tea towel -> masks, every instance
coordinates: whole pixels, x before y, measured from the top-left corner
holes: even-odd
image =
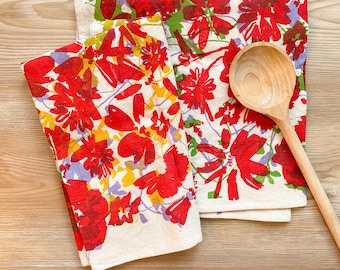
[[[156,14],[142,19],[117,21],[110,29],[95,36],[68,45],[23,63],[22,68],[27,79],[42,126],[51,146],[71,213],[80,256],[84,265],[90,264],[93,269],[104,269],[133,260],[188,249],[200,242],[202,238],[199,214],[195,197],[193,177],[189,164],[186,136],[176,89],[176,85],[173,67],[169,60],[168,48],[160,16]]]

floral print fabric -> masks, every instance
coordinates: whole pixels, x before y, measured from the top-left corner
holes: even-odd
[[[186,135],[181,114],[173,67],[169,61],[168,48],[160,16],[156,15],[142,19],[118,21],[111,24],[110,30],[89,38],[82,42],[76,42],[26,62],[22,65],[45,133],[53,150],[57,168],[61,176],[64,192],[69,204],[79,251],[85,251],[87,258],[94,269],[102,269],[132,260],[187,249],[201,241],[201,234],[198,210],[196,204],[192,174],[189,164]]]
[[[201,241],[198,210],[202,217],[219,217],[279,221],[287,221],[288,208],[306,205],[304,180],[279,130],[268,118],[243,108],[229,90],[229,66],[237,52],[249,43],[261,40],[277,44],[291,57],[296,70],[296,88],[290,106],[289,116],[302,142],[305,143],[306,107],[305,68],[308,26],[307,19],[307,0],[128,0],[75,0],[79,41],[24,63],[22,67],[27,79],[43,128],[52,148],[70,212],[79,251],[84,264],[90,264],[93,269],[102,269],[136,259],[187,249]]]
[[[164,21],[170,50],[171,60],[174,64],[181,109],[188,141],[189,157],[193,172],[200,213],[206,217],[227,217],[229,213],[239,210],[260,209],[279,209],[303,206],[306,204],[305,183],[296,163],[279,131],[272,121],[266,117],[242,107],[235,99],[229,88],[228,72],[230,64],[237,52],[249,43],[261,40],[277,44],[289,55],[295,66],[297,78],[296,88],[290,106],[289,116],[302,142],[305,143],[306,107],[305,70],[308,25],[307,18],[307,0],[222,0],[217,1],[185,0],[139,1],[129,0],[123,1],[77,0],[76,8],[81,2],[93,5],[94,20],[98,22],[92,24],[92,33],[106,29],[107,20],[143,16],[160,12]]]

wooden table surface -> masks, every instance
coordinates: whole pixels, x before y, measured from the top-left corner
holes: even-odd
[[[26,82],[20,69],[21,62],[74,41],[76,24],[73,4],[73,0],[0,0],[0,269],[34,269],[38,268],[73,269],[83,269],[80,264],[62,192],[51,153],[39,122]],[[203,242],[191,250],[137,261],[125,264],[114,269],[324,269],[340,269],[340,254],[310,194],[307,207],[292,210],[292,222],[281,224],[231,220],[202,220]],[[340,12],[340,0],[309,0],[309,15],[310,27],[307,69],[308,113],[307,132],[307,152],[339,218],[340,216]]]

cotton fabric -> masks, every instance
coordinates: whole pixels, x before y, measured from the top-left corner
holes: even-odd
[[[94,269],[104,269],[133,260],[179,251],[193,247],[202,240],[202,236],[192,173],[189,164],[186,136],[177,94],[173,67],[169,60],[168,48],[160,16],[156,15],[142,19],[118,21],[108,30],[84,40],[73,43],[23,63],[22,68],[27,79],[43,130],[50,143],[68,204],[82,264],[89,265]]]
[[[258,220],[290,221],[289,208],[306,206],[305,182],[280,132],[271,120],[261,115],[243,108],[234,98],[229,88],[228,72],[230,63],[238,51],[249,43],[260,40],[274,43],[283,49],[291,58],[296,69],[297,81],[296,89],[290,107],[289,116],[303,144],[305,143],[306,108],[305,71],[308,26],[307,1],[302,0],[298,1],[283,0],[277,1],[242,0],[202,1],[198,0],[186,1],[163,0],[156,3],[150,0],[140,1],[118,1],[104,2],[98,1],[90,8],[87,0],[75,0],[79,38],[101,31],[110,25],[110,20],[115,19],[148,15],[161,12],[169,45],[171,61],[174,64],[182,114],[188,139],[189,157],[193,172],[200,212],[202,217],[248,218]]]

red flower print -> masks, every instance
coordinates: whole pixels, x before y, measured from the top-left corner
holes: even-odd
[[[197,171],[201,173],[208,172],[208,173],[212,172],[206,180],[205,178],[205,184],[209,183],[214,180],[218,181],[217,182],[214,194],[214,198],[218,198],[222,185],[222,183],[223,177],[226,172],[226,168],[227,167],[223,166],[223,161],[226,157],[226,155],[223,150],[212,145],[208,144],[199,144],[197,148],[198,151],[202,153],[206,153],[212,155],[213,157],[208,159],[210,160],[209,161],[205,163],[204,167],[199,167],[198,166]]]
[[[90,101],[94,99],[97,99],[101,98],[100,94],[98,93],[98,89],[92,85],[92,78],[93,76],[90,68],[87,68],[84,73],[82,80],[80,82],[80,86],[79,88],[75,87],[75,89],[78,89],[78,94],[79,96],[87,101]]]
[[[228,190],[228,196],[229,200],[239,200],[237,177],[237,173],[239,172],[242,179],[248,186],[257,190],[261,188],[262,184],[256,180],[252,175],[258,175],[265,176],[269,174],[269,170],[265,165],[252,161],[251,159],[254,155],[264,144],[267,141],[257,135],[251,135],[249,138],[247,131],[242,130],[237,137],[231,146],[230,151],[232,158],[235,158],[237,164],[238,170],[234,169],[231,171],[227,178]],[[197,148],[199,151],[211,154],[214,157],[208,160],[203,167],[198,167],[197,170],[200,173],[210,173],[208,177],[205,180],[205,185],[215,180],[216,184],[213,196],[214,198],[218,198],[222,187],[222,183],[227,171],[227,165],[229,164],[224,165],[223,162],[226,158],[224,151],[211,145],[206,145]],[[230,136],[226,134],[227,130],[223,135],[225,138],[227,145],[229,145]]]
[[[297,21],[292,28],[291,28],[286,32],[285,33],[283,37],[283,44],[286,45],[286,50],[287,54],[291,54],[292,53],[294,61],[298,59],[300,55],[304,53],[305,52],[305,48],[307,41],[307,35],[305,26],[299,21]]]
[[[117,107],[113,105],[109,105],[108,108],[108,113],[109,113],[104,119],[105,124],[109,127],[116,130],[123,131],[131,131],[135,128],[133,120],[123,111]]]
[[[186,178],[188,172],[189,166],[189,161],[187,157],[183,154],[179,153],[175,146],[173,145],[166,151],[163,157],[166,165],[166,172],[172,180],[180,181],[184,181]]]
[[[214,0],[210,1],[198,0],[193,0],[191,1],[197,5],[188,5],[183,8],[183,15],[184,19],[192,21],[192,25],[188,33],[190,39],[194,39],[198,36],[198,45],[201,50],[205,48],[208,40],[209,34],[212,30],[216,35],[222,34],[226,36],[233,27],[230,23],[216,16],[216,14],[228,14],[230,10],[229,0]]]
[[[209,27],[209,23],[206,17],[203,9],[199,7],[194,5],[192,5],[184,7],[183,11],[183,15],[186,20],[190,20],[192,21],[192,25],[188,33],[189,38],[193,40],[197,37],[198,37],[198,46],[201,50],[205,48],[206,47],[210,31]]]
[[[58,74],[59,74],[58,81],[61,82],[71,82],[77,78],[80,72],[83,68],[83,59],[79,57],[71,57],[62,63],[53,70]]]
[[[305,78],[303,75],[299,75],[302,76],[299,78],[297,77],[296,83],[292,98],[291,99],[289,105],[289,109],[293,109],[295,103],[301,98],[301,102],[302,104],[306,104],[307,103],[306,96],[302,97],[301,95],[300,97],[301,91],[305,89]],[[302,66],[303,72],[305,72],[305,66],[306,65]]]
[[[191,48],[189,47],[184,38],[181,34],[177,28],[173,33],[173,34],[175,37],[179,47],[182,53],[178,55],[178,59],[182,66],[188,66],[190,63],[189,59],[190,59]]]
[[[61,175],[63,179],[66,178],[66,174],[68,170],[69,170],[71,166],[70,163],[66,163],[68,164],[63,165],[65,164],[60,165],[59,170]]]
[[[305,185],[305,181],[303,176],[295,160],[293,158],[292,160],[292,155],[290,150],[285,140],[283,140],[281,144],[280,144],[275,147],[276,153],[272,156],[272,161],[277,163],[281,165],[282,167],[283,174],[284,178],[288,184],[293,186],[295,188],[300,187]]]
[[[173,203],[165,210],[165,214],[166,214],[171,217],[171,222],[178,224],[184,225],[186,221],[188,212],[191,206],[191,203],[188,197],[185,197]]]
[[[85,137],[82,141],[83,145],[76,151],[75,151],[71,157],[71,162],[76,162],[85,159],[84,164],[85,169],[90,171],[91,177],[97,174],[99,178],[106,177],[110,174],[110,169],[114,168],[112,162],[113,164],[114,159],[113,154],[113,150],[108,148],[108,144],[106,140],[96,142],[94,135],[90,135],[86,140]]]
[[[240,24],[240,33],[244,32],[244,36],[246,40],[252,39],[254,41],[260,40],[267,41],[273,40],[274,41],[278,41],[281,37],[281,33],[278,24],[289,24],[291,19],[287,16],[290,10],[288,6],[289,0],[244,0],[239,6],[239,10],[242,12],[237,22]]]
[[[151,127],[152,129],[156,131],[158,135],[164,138],[166,138],[166,135],[170,127],[170,123],[169,119],[166,119],[162,111],[159,116],[157,111],[153,111],[153,115],[152,115],[151,119],[153,123]]]
[[[133,114],[134,118],[137,123],[140,123],[140,116],[144,116],[145,111],[144,98],[143,94],[141,93],[134,95],[133,100]]]
[[[138,43],[138,39],[136,42],[136,39],[131,35],[133,34],[144,39],[147,37],[147,33],[143,31],[142,32],[141,25],[133,21],[130,20],[125,24],[119,27],[119,31],[121,32],[121,35],[119,39],[120,44],[124,44],[125,41],[123,40],[127,40],[134,46],[136,46]]]
[[[307,10],[308,12],[307,5],[307,0],[295,0],[294,3],[298,8],[298,13],[301,17],[301,18],[307,22],[308,20],[308,14]]]
[[[218,158],[223,159],[227,158],[226,157],[226,156],[222,149],[216,147],[210,144],[199,144],[197,148],[198,151],[201,152],[208,153],[213,155]]]
[[[64,185],[74,212],[74,216],[86,250],[89,251],[94,249],[102,244],[105,240],[107,229],[107,225],[105,219],[109,212],[107,202],[99,190],[89,190],[85,181],[77,180],[70,180]]]
[[[70,130],[74,130],[78,127],[81,131],[85,131],[86,129],[91,130],[94,128],[93,120],[97,120],[101,119],[100,113],[98,111],[95,105],[91,100],[91,102],[81,99],[74,98],[74,105],[75,109],[71,111],[70,116],[65,122],[63,126],[63,127],[70,126]]]
[[[112,47],[112,40],[117,38],[113,28],[107,32],[104,38],[100,47],[94,55],[93,53],[93,58],[96,54],[96,65],[98,69],[101,73],[107,82],[113,87],[117,87],[118,83],[122,83],[126,80],[139,80],[145,76],[141,68],[129,60],[127,56],[132,54],[132,48],[126,46],[122,43],[117,47]],[[92,56],[89,52],[86,56],[90,57]],[[114,57],[115,61],[111,62]]]
[[[93,127],[93,120],[97,120],[101,119],[101,115],[99,113],[97,109],[92,101],[88,101],[76,95],[72,97],[73,93],[70,93],[75,89],[67,89],[62,83],[57,83],[55,86],[55,90],[57,94],[49,97],[49,100],[54,100],[54,107],[50,111],[51,113],[56,114],[56,122],[63,123],[61,127],[65,128],[69,126],[70,130],[72,131],[78,128],[83,132],[87,129],[91,130]]]
[[[93,128],[93,120],[98,120],[102,118],[92,100],[101,98],[96,87],[93,84],[93,76],[91,71],[89,68],[85,70],[82,78],[78,76],[79,70],[82,65],[77,68],[75,68],[77,71],[72,70],[72,63],[77,63],[75,56],[72,61],[70,61],[66,64],[68,60],[56,68],[60,73],[59,78],[66,82],[66,85],[60,82],[56,83],[54,89],[56,94],[49,97],[49,100],[54,100],[54,106],[50,111],[51,113],[56,114],[56,122],[63,123],[62,127],[65,128],[69,126],[71,131],[72,131],[78,128],[82,131]]]
[[[72,206],[70,202],[69,196],[66,190],[66,184],[63,182],[61,182],[62,187],[69,215],[70,218],[73,231],[77,247],[77,248],[79,251],[83,250],[84,246],[84,245],[80,231],[77,225],[76,219],[75,218],[75,214],[72,208]]]
[[[62,47],[55,50],[55,52],[69,52],[76,53],[80,52],[83,47],[83,45],[79,42],[76,42],[72,43],[68,45]]]
[[[94,58],[96,55],[97,51],[91,46],[87,47],[85,47],[84,50],[82,57],[87,60],[88,60],[89,65],[90,64],[92,64],[94,60]]]
[[[138,163],[139,161],[143,159],[144,163],[144,165],[148,165],[154,162],[155,158],[155,148],[153,143],[151,139],[142,135],[139,135],[135,133],[131,133],[126,135],[125,135],[119,143],[117,148],[118,152],[121,157],[127,157],[134,156],[134,163]]]
[[[222,82],[229,83],[229,71],[231,63],[236,55],[240,50],[240,49],[236,43],[233,39],[231,39],[229,44],[225,50],[225,54],[223,56],[223,62],[224,68],[220,76],[220,79]],[[234,95],[229,95],[232,96]]]
[[[295,130],[301,142],[305,142],[306,140],[306,116],[302,116],[300,121],[297,122],[299,123],[295,126]]]
[[[166,76],[163,80],[163,83],[167,90],[175,96],[178,96],[177,85],[175,86],[173,82],[170,82],[172,81],[168,78]]]
[[[274,125],[274,121],[262,114],[256,112],[252,110],[246,109],[245,111],[244,122],[247,123],[253,123],[258,127],[259,127],[263,130],[268,130],[273,129]]]
[[[173,115],[177,114],[180,110],[180,106],[179,102],[175,102],[177,103],[172,104],[167,111],[167,112],[169,115]]]
[[[198,173],[209,173],[209,176],[205,179],[204,183],[207,184],[212,181],[216,181],[216,185],[214,193],[214,198],[218,198],[222,187],[222,182],[227,171],[227,167],[225,166],[224,162],[227,157],[225,153],[224,154],[224,149],[219,148],[210,144],[199,144],[197,147],[197,151],[206,154],[210,154],[206,158],[207,160],[202,167],[197,167],[196,169]],[[225,141],[221,143],[223,147],[229,145],[230,137],[229,131],[225,130],[224,131],[220,139]]]
[[[130,202],[131,198],[131,192],[128,193],[128,194],[123,197],[121,197],[117,196],[110,204],[110,212],[111,216],[109,221],[109,225],[121,225],[126,222],[128,223],[132,223],[133,221],[133,215],[138,213],[139,212],[138,207],[140,205],[141,199],[140,197],[136,198],[134,201]]]
[[[53,149],[56,159],[60,160],[67,157],[68,156],[68,152],[70,139],[70,134],[63,131],[63,129],[56,125],[54,130],[51,129],[46,127],[44,131]]]
[[[252,161],[251,159],[258,150],[265,144],[266,140],[255,134],[248,137],[248,131],[242,130],[237,137],[231,146],[230,153],[234,156],[236,161],[242,178],[245,183],[251,187],[255,189],[259,189],[263,186],[260,182],[256,181],[252,175],[258,175],[265,176],[269,174],[269,170],[265,165]]]
[[[142,85],[140,84],[134,84],[130,86],[129,86],[121,92],[114,97],[118,100],[122,100],[131,96],[135,94],[141,89]]]
[[[147,190],[146,189],[147,194],[151,195],[155,192],[158,191],[159,196],[163,198],[168,198],[175,195],[177,193],[178,189],[181,185],[182,184],[178,181],[174,181],[169,177],[165,174],[161,174],[157,171],[152,171],[137,179],[134,183],[134,185],[140,188],[141,190],[146,188]]]
[[[195,133],[200,137],[202,137],[202,128],[201,128],[203,124],[204,123],[199,120],[191,119],[185,121],[185,127],[188,128],[192,129],[194,133]],[[192,138],[187,132],[186,136],[188,141],[190,142]],[[196,149],[196,146],[195,147]]]
[[[214,79],[209,77],[209,71],[204,69],[200,70],[196,67],[195,70],[190,69],[190,74],[184,77],[182,80],[178,81],[178,85],[183,91],[179,98],[184,101],[187,105],[189,109],[200,109],[202,114],[206,112],[210,120],[213,121],[213,117],[210,110],[207,100],[213,100],[214,96],[212,92],[216,89],[216,85],[214,83]]]
[[[227,149],[229,147],[231,136],[230,131],[226,129],[223,129],[221,135],[221,144],[224,149]]]
[[[131,18],[131,14],[127,13],[125,13],[121,10],[120,6],[117,6],[117,4],[115,0],[96,0],[93,4],[96,8],[94,16],[96,20],[100,21],[118,19],[127,19]]]
[[[206,162],[205,162],[204,166],[196,168],[197,172],[202,173],[208,173],[214,171],[219,168],[219,167],[223,165],[223,161],[220,159],[213,159],[213,160]]]
[[[108,19],[112,19],[113,16],[116,8],[116,1],[114,0],[100,0],[100,9],[104,18],[105,19],[110,20]]]
[[[147,194],[153,194],[156,190],[161,198],[167,198],[173,196],[178,192],[178,188],[181,187],[182,183],[186,178],[189,166],[189,162],[186,156],[179,154],[175,146],[171,146],[166,152],[163,157],[166,167],[166,173],[161,174],[157,171],[152,171],[144,175],[135,181],[133,184],[141,189],[147,188]]]
[[[230,12],[230,0],[208,0],[210,1],[202,0],[193,0],[191,1],[202,8],[211,8],[215,13],[220,14],[226,14]]]
[[[159,12],[161,13],[163,20],[164,20],[168,19],[170,15],[169,14],[174,12],[179,9],[184,0],[127,0],[128,5],[136,11],[136,17],[140,17],[151,16]]]
[[[160,40],[152,40],[151,42],[147,42],[145,47],[142,48],[142,53],[141,58],[147,70],[151,70],[153,72],[159,67],[163,69],[166,65],[166,61],[168,60],[166,47],[162,46],[162,44]]]
[[[122,83],[127,80],[131,79],[132,80],[138,80],[144,77],[144,73],[136,65],[126,58],[117,58],[117,65],[107,60],[107,58],[103,58],[96,61],[96,65],[103,76],[108,83],[113,87],[117,87],[118,83]]]
[[[221,190],[222,185],[222,181],[224,176],[226,172],[226,168],[225,166],[221,167],[213,173],[205,180],[205,184],[206,184],[214,180],[216,180],[217,181],[214,193],[214,198],[218,198],[219,195]]]
[[[215,114],[215,118],[221,118],[220,125],[229,124],[227,125],[232,125],[237,124],[240,118],[241,113],[244,109],[244,107],[235,99],[233,99],[230,101],[225,102],[224,106],[219,108],[218,112]]]
[[[228,187],[228,199],[231,200],[238,200],[239,198],[238,187],[236,179],[237,174],[237,170],[233,169],[229,175],[227,179]]]
[[[31,91],[33,97],[38,98],[42,97],[49,91],[43,84],[52,82],[54,80],[46,74],[53,69],[54,65],[54,61],[52,57],[48,56],[42,56],[40,57],[28,62],[23,66],[25,75],[29,84]]]

